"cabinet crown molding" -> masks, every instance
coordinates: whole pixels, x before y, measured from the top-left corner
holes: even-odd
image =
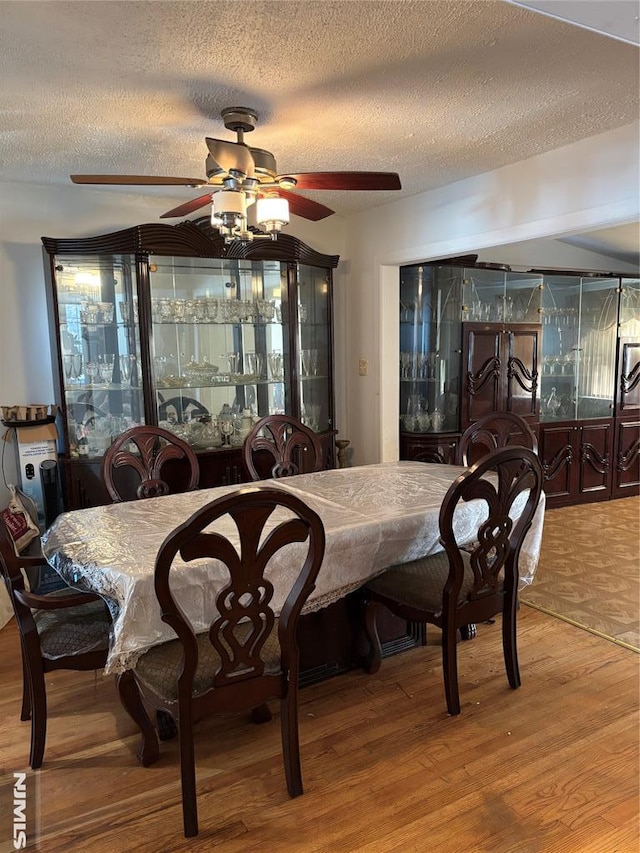
[[[74,238],[41,237],[42,243],[48,254],[104,254],[119,253],[170,255],[175,254],[228,259],[299,261],[309,265],[333,268],[338,267],[339,255],[327,255],[316,251],[294,236],[281,233],[276,241],[263,239],[248,243],[236,241],[228,245],[211,225],[207,216],[195,220],[188,220],[175,225],[159,223],[149,223],[92,237]]]

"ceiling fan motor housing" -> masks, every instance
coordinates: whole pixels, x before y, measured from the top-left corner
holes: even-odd
[[[258,118],[257,113],[249,108],[243,107],[230,107],[222,110],[221,114],[226,128],[235,132],[250,132],[255,129]]]

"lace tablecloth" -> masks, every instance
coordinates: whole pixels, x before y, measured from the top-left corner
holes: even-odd
[[[316,585],[303,612],[319,609],[339,599],[394,563],[405,562],[440,550],[438,520],[440,505],[450,484],[465,469],[454,466],[405,461],[325,471],[253,484],[275,487],[297,495],[318,513],[325,527],[326,552]],[[71,586],[99,593],[107,602],[115,619],[106,673],[124,672],[147,648],[176,637],[171,628],[162,622],[153,584],[154,560],[164,537],[200,507],[241,487],[228,486],[74,511],[62,514],[42,537],[43,552],[48,561]],[[207,630],[215,613],[215,596],[226,581],[226,568],[216,561],[203,559],[184,565],[178,558],[171,580],[176,597],[198,633]],[[303,561],[304,545],[297,543],[285,547],[270,562],[267,573],[274,586],[273,609],[278,613]],[[531,583],[539,557],[544,513],[544,493],[520,556],[521,585]],[[472,539],[483,517],[484,504],[475,501],[459,506],[455,518],[457,536]],[[216,522],[215,529],[237,542],[235,527]],[[287,516],[273,515],[273,525]]]

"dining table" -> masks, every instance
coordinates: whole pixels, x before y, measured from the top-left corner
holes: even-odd
[[[153,646],[175,638],[173,630],[163,622],[154,589],[154,563],[158,551],[166,536],[202,506],[237,489],[271,487],[296,495],[320,515],[325,531],[326,543],[323,561],[314,589],[303,608],[303,614],[325,608],[352,592],[393,564],[410,561],[443,549],[439,541],[439,510],[448,488],[467,469],[447,464],[400,461],[333,469],[247,484],[216,487],[146,499],[86,508],[62,513],[42,535],[42,551],[48,562],[71,587],[99,594],[106,601],[114,620],[105,674],[119,674],[132,667],[140,656]],[[207,631],[216,613],[215,601],[228,576],[223,563],[205,559],[184,563],[177,557],[170,582],[174,594],[197,633]],[[271,560],[266,572],[274,587],[272,606],[277,616],[301,566],[302,542],[283,547]],[[532,583],[540,553],[545,503],[543,492],[519,557],[520,586]],[[458,541],[472,541],[486,514],[486,505],[479,499],[458,505],[453,523]],[[213,523],[212,527],[237,543],[237,531],[228,516]],[[278,510],[269,522],[275,525],[286,511]],[[514,506],[515,515],[523,508],[527,493],[523,492],[520,508]]]

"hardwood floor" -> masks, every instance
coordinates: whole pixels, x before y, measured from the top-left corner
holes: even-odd
[[[304,796],[290,800],[283,775],[277,705],[272,723],[256,726],[239,716],[205,721],[197,729],[198,802],[201,832],[197,838],[185,841],[182,831],[177,741],[162,744],[160,762],[150,768],[139,767],[133,754],[138,742],[134,727],[117,702],[113,679],[86,673],[54,673],[47,679],[50,719],[43,769],[27,778],[36,787],[41,851],[63,851],[161,853],[214,850],[220,853],[293,852],[427,853],[636,853],[638,848],[638,654],[530,608],[521,608],[519,642],[523,686],[516,691],[509,690],[501,660],[500,624],[479,626],[477,639],[460,647],[461,717],[446,717],[437,630],[430,632],[430,645],[386,660],[375,677],[356,671],[301,690],[300,719]],[[19,721],[21,682],[17,635],[13,622],[0,632],[2,798],[0,813],[2,832],[10,825],[12,773],[26,769],[30,725]]]

